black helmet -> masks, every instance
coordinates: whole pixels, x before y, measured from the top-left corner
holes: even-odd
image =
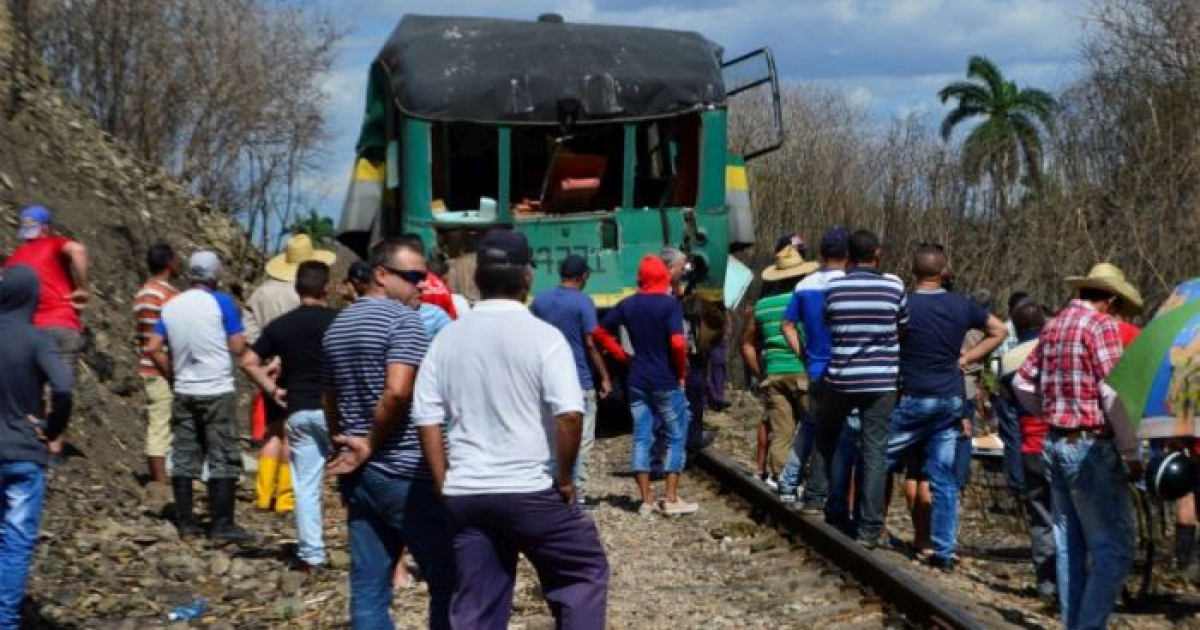
[[[1193,491],[1195,482],[1192,459],[1177,451],[1152,458],[1146,470],[1146,485],[1153,495],[1162,501],[1174,501]]]

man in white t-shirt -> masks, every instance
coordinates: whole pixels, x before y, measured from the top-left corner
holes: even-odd
[[[150,336],[146,350],[157,368],[172,384],[174,396],[171,421],[174,464],[173,484],[177,528],[181,537],[187,539],[196,536],[198,529],[193,512],[192,480],[201,476],[202,466],[207,459],[210,469],[208,484],[209,510],[212,523],[210,537],[218,541],[243,542],[251,538],[247,532],[236,525],[234,517],[236,487],[242,467],[238,435],[233,357],[240,357],[246,350],[244,326],[233,298],[217,289],[221,268],[219,257],[212,251],[198,251],[191,256],[187,274],[193,287],[171,300],[162,310],[160,319]],[[170,357],[164,350],[169,341]]]
[[[458,526],[454,541],[457,581],[451,604],[451,626],[467,628],[505,627],[509,618],[518,553],[524,554],[538,570],[543,594],[561,628],[604,629],[609,566],[594,523],[576,506],[573,470],[579,447],[584,400],[570,346],[559,330],[535,317],[523,304],[532,284],[531,252],[523,234],[494,229],[478,244],[475,280],[483,298],[472,311],[450,325],[433,341],[418,374],[412,418],[419,431],[422,448],[446,507]]]

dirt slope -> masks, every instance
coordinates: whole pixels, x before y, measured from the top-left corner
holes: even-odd
[[[36,63],[27,71],[18,58],[5,3],[0,7],[0,94],[0,258],[6,257],[17,244],[15,230],[19,209],[35,202],[53,209],[58,229],[90,248],[93,301],[84,316],[91,337],[81,367],[77,411],[68,437],[76,455],[68,468],[82,476],[118,473],[111,482],[133,482],[128,468],[140,468],[142,391],[137,379],[131,299],[144,276],[143,252],[150,243],[164,240],[186,253],[201,245],[217,248],[226,260],[246,255],[247,246],[238,227],[167,178],[160,169],[138,162],[121,144],[100,130],[92,120],[48,82]]]

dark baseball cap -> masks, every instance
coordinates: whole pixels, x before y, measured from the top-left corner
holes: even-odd
[[[482,265],[528,265],[536,268],[528,241],[522,233],[506,229],[493,229],[488,232],[478,244],[476,250],[477,264]]]
[[[352,262],[347,272],[346,281],[365,281],[371,278],[372,272],[371,266],[362,260],[357,260]]]
[[[828,229],[822,237],[820,251],[822,256],[839,258],[848,255],[851,234],[849,230],[842,226],[835,226]]]
[[[577,254],[571,254],[560,263],[559,270],[560,277],[565,278],[578,278],[591,271],[585,258]]]
[[[808,251],[806,243],[801,235],[795,233],[782,236],[775,243],[774,253],[777,254],[785,247],[790,246],[795,247],[798,252],[804,257],[808,257]]]

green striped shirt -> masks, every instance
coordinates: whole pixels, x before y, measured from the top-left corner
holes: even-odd
[[[761,299],[755,304],[755,316],[761,336],[764,341],[766,372],[768,376],[784,374],[805,374],[805,367],[802,360],[792,352],[782,332],[781,324],[784,312],[792,297],[791,291]],[[798,332],[803,340],[803,331],[797,327]]]

